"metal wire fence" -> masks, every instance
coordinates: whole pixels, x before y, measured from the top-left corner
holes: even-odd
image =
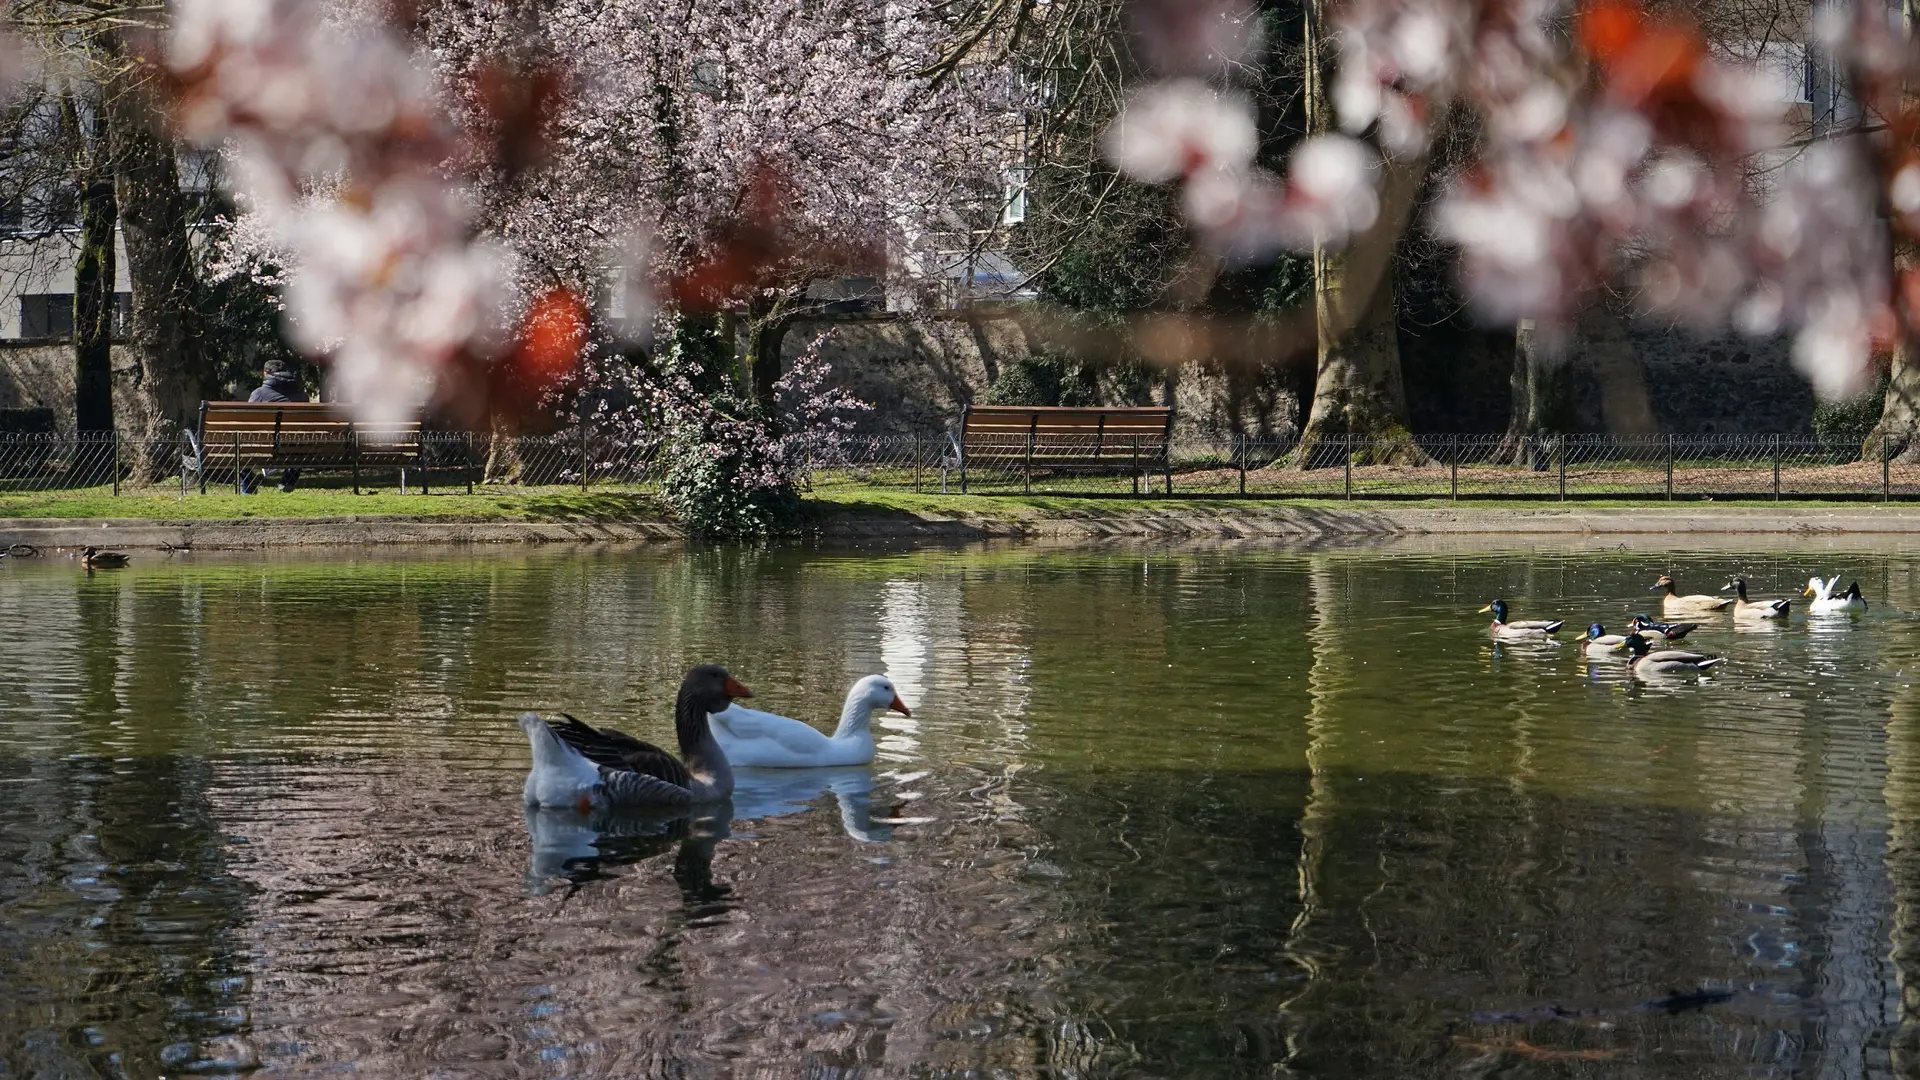
[[[849,438],[815,451],[801,472],[802,487],[819,493],[871,489],[936,493],[1229,498],[1647,500],[1707,498],[1861,500],[1920,499],[1920,463],[1895,459],[1882,444],[1838,443],[1802,435],[1549,436],[1424,435],[1395,438],[1233,439],[1176,443],[1166,459],[1117,451],[1098,468],[1030,466],[1017,454],[966,461],[955,438],[945,433]],[[493,437],[485,433],[428,433],[400,452],[389,442],[300,447],[300,487],[349,487],[434,495],[564,488],[651,491],[660,483],[664,463],[649,445],[575,428],[552,436]],[[115,495],[250,490],[285,478],[272,457],[199,448],[187,437],[145,443],[122,434],[50,435],[0,435],[0,493],[91,490]]]

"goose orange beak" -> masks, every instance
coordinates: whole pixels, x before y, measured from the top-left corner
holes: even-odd
[[[888,707],[890,711],[896,712],[906,716],[911,717],[911,712],[909,708],[900,697],[896,694]]]
[[[753,692],[735,679],[730,676],[725,680],[724,691],[729,698],[753,698]]]

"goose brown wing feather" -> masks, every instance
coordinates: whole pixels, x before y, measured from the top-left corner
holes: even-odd
[[[594,727],[563,712],[564,723],[549,722],[549,726],[558,737],[604,770],[636,773],[655,778],[683,788],[690,788],[693,778],[684,763],[664,749],[613,729]]]

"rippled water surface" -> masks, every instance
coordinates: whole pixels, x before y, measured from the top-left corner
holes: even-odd
[[[1532,552],[1038,549],[879,552],[617,550],[236,557],[154,555],[88,578],[57,558],[0,562],[0,1077],[153,1076],[258,1071],[296,1075],[616,1077],[1893,1076],[1920,1068],[1920,733],[1916,553],[1868,550],[1670,552],[1631,548]],[[518,798],[529,755],[515,712],[561,708],[667,744],[678,674],[696,660],[723,662],[771,708],[828,724],[854,677],[888,672],[915,713],[881,720],[881,760],[871,768],[743,773],[731,811],[688,822],[525,813]],[[1645,685],[1573,648],[1495,648],[1474,609],[1499,595],[1528,615],[1623,625],[1666,569],[1694,592],[1738,569],[1771,596],[1837,569],[1858,578],[1874,606],[1865,616],[1738,632],[1724,619],[1689,642],[1732,658],[1716,679]]]

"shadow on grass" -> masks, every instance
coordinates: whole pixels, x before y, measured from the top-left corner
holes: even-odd
[[[607,492],[603,493],[579,493],[521,496],[513,500],[513,508],[536,520],[585,523],[613,523],[639,521],[660,522],[672,520],[672,516],[655,496],[630,492]]]

